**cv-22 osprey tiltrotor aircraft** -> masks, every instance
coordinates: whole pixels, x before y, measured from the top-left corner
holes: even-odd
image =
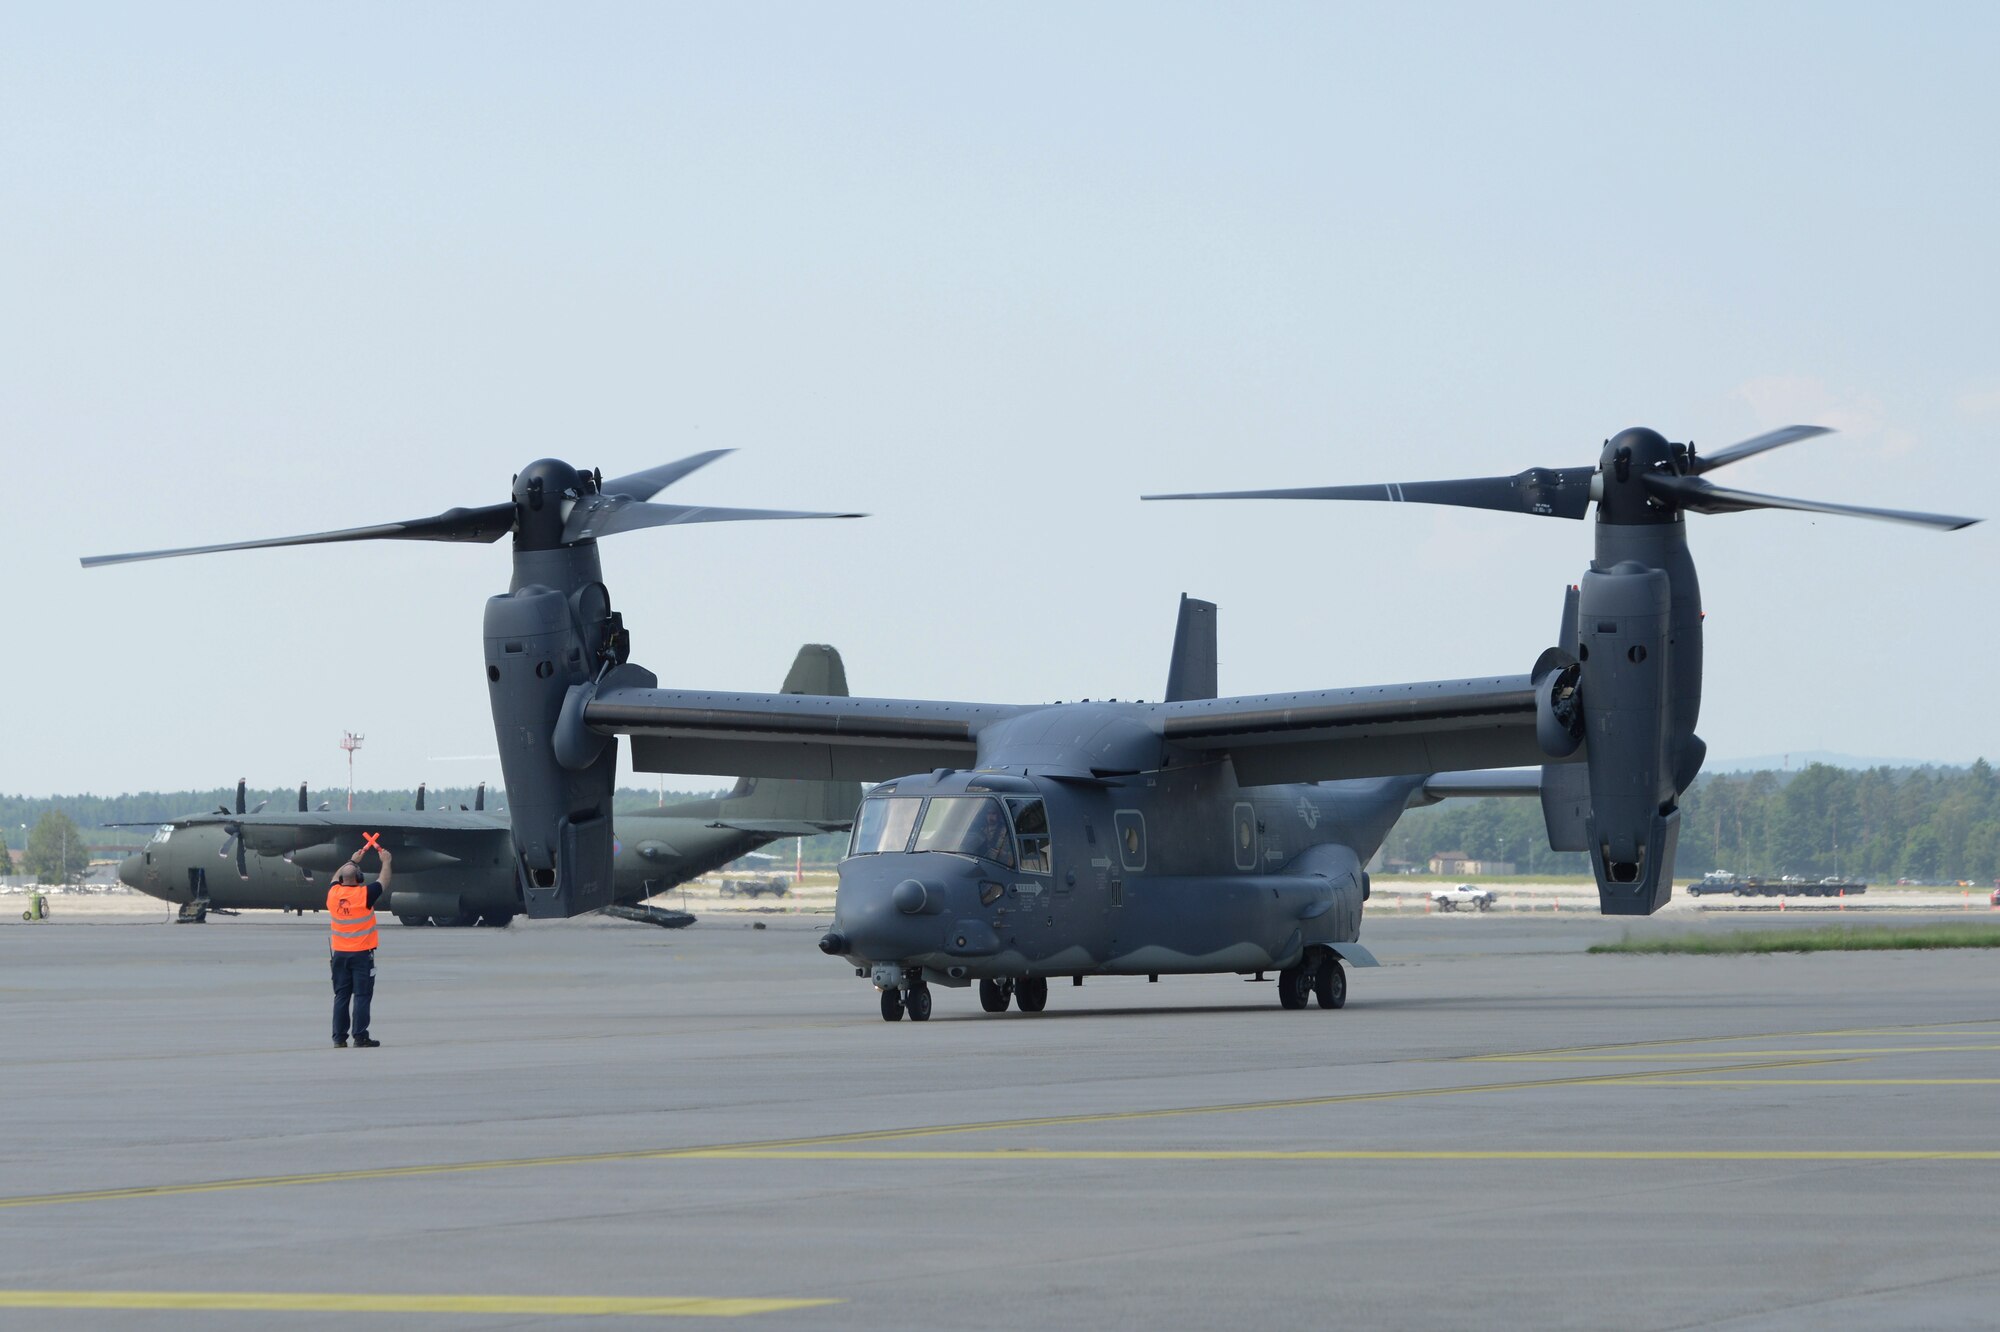
[[[1042,1009],[1052,977],[1275,971],[1284,1008],[1345,1004],[1343,961],[1370,962],[1358,939],[1368,860],[1406,806],[1451,794],[1539,792],[1553,847],[1588,852],[1606,914],[1651,914],[1669,899],[1681,795],[1698,771],[1706,748],[1694,732],[1701,682],[1701,610],[1683,515],[1788,508],[1958,528],[1974,519],[1791,500],[1718,487],[1704,475],[1724,464],[1825,432],[1793,426],[1705,456],[1643,428],[1614,436],[1593,466],[1469,480],[1242,494],[1251,497],[1405,500],[1580,518],[1597,505],[1595,558],[1564,604],[1560,640],[1521,674],[1219,699],[1211,607],[1186,601],[1164,700],[1028,705],[669,690],[629,659],[629,640],[602,583],[595,541],[615,531],[731,513],[646,503],[660,485],[711,459],[710,454],[613,482],[549,459],[518,474],[510,503],[378,527],[200,548],[210,550],[367,539],[514,540],[514,585],[486,606],[486,675],[512,810],[522,905],[532,915],[568,915],[600,907],[613,893],[610,811],[616,736],[629,734],[637,770],[877,782],[857,814],[832,926],[819,944],[878,986],[884,1019],[930,1017],[932,985],[977,986],[984,1009]]]

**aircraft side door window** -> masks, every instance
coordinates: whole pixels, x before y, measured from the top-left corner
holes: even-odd
[[[1010,799],[1007,803],[1013,823],[1019,850],[1020,868],[1025,872],[1047,874],[1053,872],[1050,848],[1051,837],[1045,806],[1041,799]]]
[[[1235,867],[1240,870],[1254,869],[1257,863],[1258,847],[1258,825],[1253,805],[1247,803],[1239,803],[1234,806],[1232,843]]]
[[[1125,870],[1140,871],[1146,867],[1147,847],[1144,814],[1137,810],[1118,810],[1113,813],[1121,862]]]

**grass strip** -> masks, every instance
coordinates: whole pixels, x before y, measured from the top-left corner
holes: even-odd
[[[1979,922],[1894,926],[1796,927],[1643,937],[1626,934],[1620,941],[1594,944],[1587,951],[1593,954],[1670,954],[1715,955],[1977,948],[2000,948],[2000,922]]]

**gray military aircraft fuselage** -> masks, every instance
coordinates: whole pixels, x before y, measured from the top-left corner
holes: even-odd
[[[323,911],[332,872],[363,845],[364,835],[359,824],[290,850],[296,832],[270,842],[248,827],[242,867],[236,865],[231,835],[223,824],[162,825],[146,848],[123,861],[118,875],[126,885],[172,904],[231,910]],[[520,911],[509,822],[503,814],[393,812],[360,817],[393,853],[395,870],[384,909],[408,925],[506,925]],[[621,813],[614,862],[617,903],[634,903],[729,863],[771,842],[778,834],[717,826],[706,818]]]
[[[911,1001],[928,1007],[923,985],[979,982],[983,1006],[997,1012],[1010,997],[1030,1012],[1043,1006],[1050,977],[1276,971],[1286,1007],[1302,1006],[1313,989],[1327,1008],[1345,1002],[1345,978],[1339,960],[1373,965],[1357,941],[1368,883],[1362,867],[1426,779],[1398,777],[1318,784],[1240,787],[1228,762],[1161,768],[1113,782],[1050,776],[1027,766],[999,771],[947,771],[884,782],[864,799],[841,873],[835,920],[820,947],[850,960],[882,988],[885,1017]],[[1080,704],[1058,708],[1056,720],[1078,732],[1132,727],[1144,705]]]
[[[245,784],[238,782],[234,814],[225,808],[164,823],[146,848],[122,864],[119,877],[134,888],[182,906],[184,918],[203,919],[208,908],[322,910],[333,873],[372,838],[394,855],[387,910],[407,925],[504,926],[523,910],[510,819],[485,811],[483,784],[475,808],[424,810],[422,788],[412,811],[366,812],[310,810],[306,787],[300,786],[296,812],[247,811]],[[656,811],[619,814],[610,849],[611,889],[602,905],[637,903],[782,838],[846,830],[861,786],[853,781],[745,779],[721,797],[679,803]],[[845,696],[849,688],[839,651],[828,644],[802,645],[782,684],[783,695]]]

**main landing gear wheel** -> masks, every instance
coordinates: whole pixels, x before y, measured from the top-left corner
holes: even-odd
[[[1014,998],[1020,1010],[1029,1013],[1041,1012],[1045,1007],[1048,996],[1048,983],[1046,978],[1034,977],[1020,979],[1014,983]]]
[[[1278,993],[1282,1009],[1297,1010],[1305,1008],[1311,995],[1313,983],[1311,972],[1302,964],[1281,970],[1277,979]]]
[[[898,1021],[903,1017],[905,1009],[903,995],[900,990],[891,988],[882,990],[880,995],[881,1013],[883,1020],[891,1022]]]
[[[483,914],[478,921],[478,926],[492,928],[507,928],[514,917],[513,913]]]
[[[404,927],[419,927],[428,926],[432,923],[430,917],[426,916],[398,914],[396,918]]]
[[[988,1013],[1000,1013],[1006,1011],[1013,995],[1013,981],[983,979],[978,982],[979,1001],[983,1010]]]
[[[904,1004],[911,1021],[924,1022],[930,1018],[932,1010],[932,999],[928,986],[920,985],[910,989],[904,999]]]
[[[1321,1009],[1338,1009],[1344,1007],[1347,990],[1344,970],[1337,956],[1329,956],[1323,959],[1314,977],[1314,989]]]

